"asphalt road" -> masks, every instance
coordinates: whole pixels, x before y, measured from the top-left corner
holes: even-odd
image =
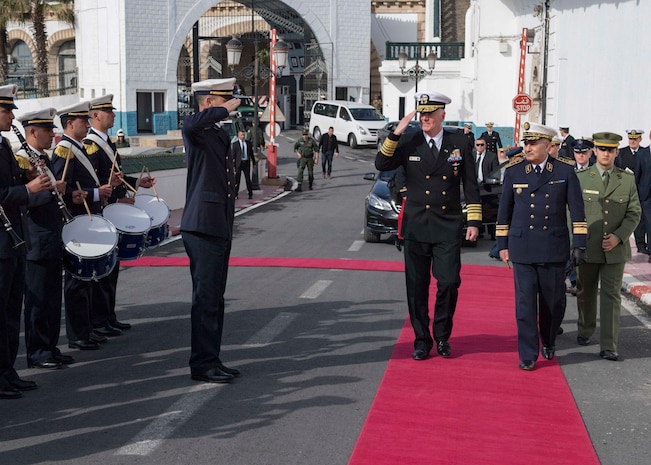
[[[0,402],[0,464],[115,464],[346,465],[406,316],[404,281],[401,273],[281,268],[230,267],[222,361],[240,369],[243,375],[230,385],[206,385],[191,381],[188,370],[191,284],[189,270],[183,267],[164,268],[126,268],[121,271],[117,298],[119,319],[133,323],[133,329],[93,352],[68,351],[64,343],[60,347],[77,358],[77,363],[65,369],[48,372],[22,368],[21,376],[38,381],[40,387],[20,400]],[[374,150],[342,148],[330,181],[317,176],[314,191],[295,192],[237,217],[232,257],[346,258],[401,261],[402,255],[389,243],[363,243],[363,199],[373,183],[362,180],[363,173],[373,171]],[[569,298],[564,335],[558,338],[559,359],[603,465],[649,464],[651,404],[651,323],[623,311],[620,352],[624,360],[616,363],[599,360],[598,345],[583,347],[575,345],[576,300]],[[291,146],[300,132],[292,131],[279,135],[279,175],[295,177],[296,165]],[[462,263],[502,266],[487,256],[492,241],[482,238],[477,248],[463,248]],[[146,253],[157,256],[181,256],[185,254],[180,240]],[[23,347],[17,365],[26,367]]]

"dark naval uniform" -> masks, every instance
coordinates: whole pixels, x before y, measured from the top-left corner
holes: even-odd
[[[489,135],[488,131],[484,131],[481,135],[480,138],[486,141],[486,152],[492,152],[497,153],[498,149],[503,147],[503,145],[499,133],[496,131],[492,131]]]
[[[569,205],[573,231],[573,248],[585,248],[587,230],[581,189],[573,167],[573,161],[548,157],[541,174],[536,173],[532,164],[523,157],[516,157],[507,165],[498,213],[496,233],[499,250],[508,249],[509,257],[514,266],[516,316],[518,331],[518,350],[521,361],[535,362],[538,357],[541,339],[544,347],[554,349],[556,333],[563,320],[565,308],[565,268],[570,255],[570,244],[566,210]]]
[[[230,114],[225,107],[211,107],[189,116],[185,119],[182,131],[186,150],[187,170],[186,201],[180,227],[185,248],[190,260],[193,288],[191,315],[191,352],[189,363],[192,377],[222,369],[220,354],[225,306],[224,295],[227,281],[228,265],[232,242],[235,201],[235,165],[228,133],[218,125]],[[221,373],[223,381],[229,378]],[[233,85],[228,83],[232,92]]]
[[[398,136],[390,133],[376,157],[375,165],[378,170],[388,170],[403,167],[406,173],[408,195],[404,207],[401,233],[405,240],[405,263],[407,295],[410,318],[415,334],[414,348],[428,354],[433,346],[433,340],[429,330],[428,302],[430,278],[430,272],[437,281],[437,291],[434,312],[433,335],[437,342],[446,342],[451,335],[460,282],[460,251],[463,223],[460,184],[463,183],[466,203],[468,226],[481,227],[481,204],[471,145],[468,136],[444,131],[440,150],[428,146],[424,133],[420,132]]]

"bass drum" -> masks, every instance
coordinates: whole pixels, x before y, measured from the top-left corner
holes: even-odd
[[[162,241],[168,237],[169,229],[168,222],[171,212],[168,206],[164,200],[158,197],[146,194],[139,194],[135,196],[135,206],[145,211],[151,219],[151,227],[148,233],[147,242],[147,247],[157,247]]]
[[[98,280],[108,275],[113,269],[117,261],[117,252],[118,234],[116,229],[111,222],[99,215],[81,215],[76,217],[71,221],[63,226],[62,233],[62,239],[64,247],[63,266],[74,277],[84,281]]]
[[[141,209],[129,204],[123,203],[114,203],[106,206],[103,210],[103,216],[116,226],[119,234],[117,255],[119,260],[133,260],[139,258],[144,253],[147,235],[151,222],[149,215]]]

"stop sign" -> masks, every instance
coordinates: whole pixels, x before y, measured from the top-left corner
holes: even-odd
[[[533,100],[528,94],[524,93],[517,94],[513,100],[513,107],[514,111],[518,114],[524,114],[528,113],[531,109],[533,105]]]

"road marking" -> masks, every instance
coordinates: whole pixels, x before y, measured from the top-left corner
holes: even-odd
[[[628,312],[636,318],[643,325],[647,328],[651,330],[651,320],[643,309],[639,308],[635,303],[628,299],[624,297],[621,301],[622,306],[624,306]]]
[[[281,312],[259,331],[248,339],[244,344],[244,346],[256,346],[265,345],[270,343],[289,326],[298,315],[295,313]]]
[[[318,280],[306,291],[299,298],[310,299],[315,299],[319,297],[332,282],[331,280]]]
[[[115,455],[146,456],[153,452],[197,411],[206,403],[214,397],[218,391],[218,385],[214,384],[205,383],[191,388],[189,393],[183,396],[169,408],[134,437],[131,443],[119,449]]]
[[[362,247],[364,245],[364,241],[359,240],[355,240],[349,248],[348,251],[355,252],[359,251]]]

